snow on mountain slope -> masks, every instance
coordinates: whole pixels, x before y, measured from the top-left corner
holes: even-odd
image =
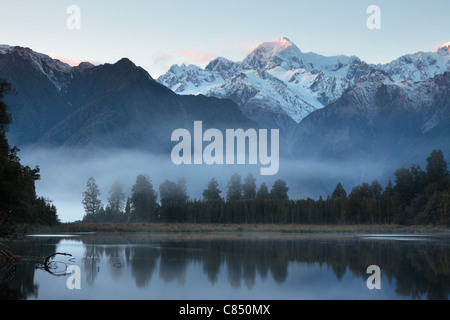
[[[223,98],[229,98],[236,102],[244,113],[251,117],[258,108],[273,113],[274,117],[281,116],[286,116],[298,123],[306,116],[313,111],[321,108],[340,97],[345,90],[352,85],[354,79],[359,77],[367,72],[366,64],[355,57],[338,56],[334,57],[326,57],[311,53],[304,53],[287,38],[280,38],[273,42],[264,42],[257,45],[249,55],[241,62],[232,62],[223,58],[218,58],[212,61],[204,70],[194,66],[174,66],[157,80],[179,94],[201,94]],[[210,67],[220,65],[220,70]]]
[[[320,103],[313,99],[307,94],[302,94],[300,87],[294,92],[289,85],[271,73],[269,72],[257,70],[248,70],[240,73],[229,79],[221,85],[211,88],[207,93],[208,96],[213,96],[221,98],[229,98],[236,102],[246,114],[252,113],[253,107],[261,108],[278,114],[285,115],[298,122],[309,113],[321,107]]]
[[[42,53],[36,52],[31,49],[17,46],[13,47],[6,45],[0,45],[0,55],[7,56],[5,55],[10,55],[12,60],[10,61],[14,61],[15,57],[29,61],[34,68],[44,76],[60,91],[63,89],[72,78],[72,72],[77,69],[84,69],[92,67],[94,66],[89,63],[81,63],[79,67],[72,67],[67,64]]]
[[[399,81],[407,80],[414,81],[422,81],[443,73],[450,70],[450,42],[448,42],[436,50],[436,52],[417,52],[413,54],[407,54],[391,62],[384,65],[378,65],[377,67],[390,75],[394,80]]]
[[[0,54],[5,54],[13,49],[8,45],[0,45]]]
[[[397,82],[406,81],[422,81],[450,70],[449,43],[444,44],[434,52],[425,53],[420,52],[403,56],[387,64],[381,65],[369,65],[355,56],[336,56],[328,57],[313,53],[304,53],[287,38],[280,38],[273,42],[265,42],[258,44],[246,58],[240,62],[233,62],[223,58],[218,58],[214,60],[204,69],[194,66],[174,66],[157,80],[179,94],[201,94],[223,98],[229,98],[236,102],[244,113],[251,117],[256,111],[261,109],[273,113],[274,118],[281,115],[287,116],[298,123],[311,112],[337,100],[345,90],[349,88],[373,69],[380,69],[390,76],[393,81]],[[220,68],[211,67],[220,65]]]
[[[187,65],[184,64],[180,66],[176,65],[172,66],[168,72],[159,78],[159,82],[163,83],[177,93],[190,94],[196,95],[205,93],[212,87],[220,84],[224,82],[224,80],[220,74],[221,73],[212,72],[202,69],[194,65]]]
[[[332,162],[353,163],[357,164],[361,161],[370,168],[372,164],[387,164],[387,174],[391,174],[399,162],[401,166],[411,164],[411,156],[415,159],[423,159],[434,149],[440,149],[448,153],[450,149],[448,126],[450,116],[449,91],[450,81],[450,72],[419,82],[408,81],[398,82],[381,70],[374,69],[368,74],[362,77],[336,101],[309,115],[298,125],[293,137],[297,141],[292,144],[293,155]]]
[[[28,48],[16,48],[14,51],[19,55],[30,61],[35,68],[43,74],[60,90],[62,89],[67,82],[71,78],[70,74],[71,68],[69,65],[58,60],[53,59],[47,55],[41,53],[35,52]]]

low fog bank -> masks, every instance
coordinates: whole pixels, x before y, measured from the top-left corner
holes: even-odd
[[[227,184],[233,174],[237,173],[241,175],[243,183],[246,176],[251,172],[256,179],[257,189],[264,181],[269,189],[277,179],[285,180],[289,189],[289,198],[294,199],[303,199],[310,198],[317,199],[321,196],[325,198],[332,193],[337,183],[341,182],[348,193],[356,185],[376,179],[385,187],[392,169],[377,163],[373,164],[364,163],[358,164],[326,163],[280,159],[280,169],[277,175],[265,176],[260,175],[261,165],[182,165],[178,166],[172,163],[170,154],[155,155],[148,152],[133,150],[99,150],[95,151],[83,149],[77,150],[23,148],[19,154],[22,164],[32,167],[39,166],[41,178],[36,184],[38,195],[50,199],[57,208],[59,217],[62,222],[70,222],[80,220],[84,217],[84,210],[82,204],[82,194],[86,189],[86,182],[90,177],[94,177],[102,193],[101,197],[102,203],[106,206],[110,188],[117,179],[122,185],[126,197],[131,196],[131,191],[138,175],[145,174],[149,176],[156,192],[159,193],[159,185],[166,180],[177,181],[178,177],[186,177],[188,193],[191,199],[202,199],[202,193],[206,188],[209,181],[215,177],[218,181],[222,197],[226,197]]]

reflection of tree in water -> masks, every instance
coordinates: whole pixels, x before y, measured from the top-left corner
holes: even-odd
[[[26,241],[26,245],[20,242],[14,242],[8,243],[8,247],[14,252],[18,254],[22,257],[22,262],[18,264],[13,278],[4,283],[0,283],[0,299],[15,299],[13,300],[24,299],[33,297],[37,298],[39,289],[38,285],[34,284],[35,267],[37,262],[41,262],[45,257],[55,252],[57,244],[60,240],[58,239],[52,239],[34,238]]]
[[[225,259],[226,268],[229,282],[233,288],[241,288],[242,267],[242,263],[245,259],[244,252],[241,251],[240,248],[236,248],[236,243],[230,242],[226,247],[227,251]]]
[[[162,280],[169,282],[176,279],[179,284],[184,284],[186,275],[186,270],[189,263],[199,260],[200,251],[197,250],[197,246],[192,246],[192,242],[161,242],[161,255],[159,275]]]
[[[289,257],[290,253],[290,249],[291,242],[270,242],[267,244],[269,247],[269,253],[265,253],[271,257],[268,259],[270,272],[277,283],[283,283],[286,279],[288,274],[287,269],[289,261],[286,261],[286,257]]]
[[[396,293],[401,296],[410,296],[414,298],[447,299],[450,291],[450,271],[448,267],[450,258],[450,251],[448,245],[429,245],[398,241],[332,240],[239,240],[217,241],[199,241],[192,245],[203,249],[200,258],[203,264],[203,269],[211,283],[215,283],[222,265],[226,266],[227,278],[233,288],[240,288],[242,280],[249,290],[253,287],[257,274],[264,280],[269,272],[277,283],[283,283],[287,280],[289,263],[294,262],[323,265],[331,267],[337,279],[341,280],[347,271],[365,281],[369,275],[366,272],[368,265],[377,264],[391,283],[396,278]],[[165,252],[165,262],[161,263],[160,275],[166,281],[184,276],[189,261],[193,259],[199,259],[198,252],[186,251]]]
[[[450,256],[448,246],[423,246],[405,245],[401,248],[403,252],[400,259],[397,252],[391,251],[391,255],[384,261],[394,261],[389,269],[386,270],[389,277],[396,277],[397,285],[396,293],[401,296],[411,296],[414,298],[427,297],[430,299],[447,299],[450,291]],[[397,244],[397,251],[399,249]]]
[[[255,283],[256,275],[256,267],[255,263],[249,263],[249,261],[247,260],[245,260],[243,266],[243,273],[245,276],[244,278],[246,286],[249,288],[247,289],[252,289]]]
[[[99,268],[100,259],[103,255],[104,248],[95,244],[89,243],[85,245],[85,252],[83,260],[84,264],[84,270],[86,274],[86,280],[89,285],[93,285],[96,277],[99,272]]]
[[[383,240],[377,241],[346,241],[337,246],[335,240],[324,243],[317,241],[300,241],[296,247],[293,259],[300,262],[309,261],[323,262],[332,267],[337,279],[341,280],[347,269],[355,275],[364,279],[368,277],[366,270],[369,265],[378,265],[391,284],[394,277],[396,281],[396,293],[401,296],[410,296],[414,298],[447,299],[450,292],[450,273],[449,266],[450,252],[448,244],[442,245],[411,242],[407,241],[387,241]]]
[[[366,272],[368,265],[379,265],[384,275],[391,282],[396,278],[396,294],[416,298],[447,299],[450,289],[450,272],[448,268],[450,257],[450,252],[447,245],[420,245],[413,243],[390,241],[340,240],[223,240],[207,241],[197,240],[178,242],[159,242],[160,249],[142,246],[124,250],[125,259],[131,263],[137,286],[142,287],[148,284],[160,258],[159,277],[166,282],[177,280],[179,284],[183,284],[188,266],[195,262],[200,262],[204,273],[212,284],[216,283],[222,267],[232,288],[241,288],[242,282],[251,291],[258,276],[264,280],[269,273],[277,283],[282,284],[287,280],[289,263],[294,262],[329,266],[338,280],[342,280],[347,271],[365,281],[368,276]]]
[[[287,267],[288,265],[286,248],[283,243],[278,243],[264,240],[252,241],[234,240],[225,242],[224,250],[225,252],[225,263],[228,274],[228,279],[233,288],[241,288],[241,280],[243,280],[248,289],[252,289],[255,283],[257,273],[262,279],[266,278],[269,270],[276,282],[280,283],[284,282],[287,276]]]
[[[160,255],[159,251],[153,247],[143,246],[137,246],[132,247],[129,253],[132,274],[135,279],[137,288],[142,288],[147,287],[151,279],[153,273],[156,268],[158,259]]]
[[[217,241],[205,241],[203,245],[203,250],[209,254],[203,254],[203,271],[207,276],[210,283],[214,284],[217,282],[219,273],[220,272],[220,268],[223,263],[223,242]]]
[[[397,295],[415,298],[447,299],[450,291],[450,252],[448,243],[397,241],[337,239],[321,240],[237,240],[152,241],[123,246],[109,245],[100,246],[93,243],[85,242],[84,270],[88,284],[92,285],[99,271],[101,259],[107,259],[107,267],[115,279],[121,276],[125,268],[129,266],[137,287],[142,288],[148,286],[153,274],[159,266],[159,276],[164,282],[176,281],[183,286],[189,265],[198,264],[205,275],[212,284],[217,283],[221,272],[225,272],[230,285],[234,288],[246,287],[251,291],[259,278],[265,280],[269,275],[277,283],[282,284],[287,280],[289,263],[299,263],[326,266],[332,270],[338,280],[342,280],[345,274],[349,272],[365,282],[368,276],[366,272],[368,266],[374,264],[380,266],[384,278],[394,285]],[[34,282],[36,260],[31,260],[26,257],[41,257],[37,261],[55,252],[59,239],[36,239],[20,247],[20,254],[25,260],[17,267],[16,276],[5,286],[0,283],[0,298],[9,299],[21,299],[33,296],[37,298],[38,288]]]
[[[255,241],[250,241],[234,240],[232,241],[227,241],[224,249],[226,253],[225,258],[226,267],[228,274],[228,278],[233,288],[241,288],[241,280],[243,280],[248,290],[252,289],[256,281],[257,273],[264,280],[269,272],[278,283],[285,281],[287,274],[287,269],[286,252],[283,251],[283,246],[275,246],[272,242],[263,240]]]
[[[119,279],[122,275],[123,271],[123,267],[125,263],[125,251],[123,247],[115,246],[108,246],[104,248],[105,257],[108,259],[108,264],[110,272],[111,273],[114,280],[115,280]]]

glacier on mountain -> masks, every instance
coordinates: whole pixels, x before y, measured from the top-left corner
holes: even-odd
[[[337,100],[346,90],[350,88],[362,77],[368,74],[374,69],[382,70],[395,82],[409,81],[414,82],[425,80],[450,70],[449,41],[434,52],[407,54],[389,63],[375,65],[366,63],[355,56],[333,56],[329,57],[314,53],[304,53],[287,38],[283,37],[272,42],[264,42],[257,45],[241,62],[234,62],[221,57],[214,59],[203,69],[197,66],[175,65],[156,80],[179,94],[200,94],[233,100],[247,116],[254,120],[257,114],[263,112],[270,114],[274,118],[283,117],[298,123],[309,114]]]

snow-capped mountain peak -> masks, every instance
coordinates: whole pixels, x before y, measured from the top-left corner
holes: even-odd
[[[361,76],[369,71],[367,65],[357,58],[344,56],[328,57],[313,53],[304,53],[292,42],[286,36],[271,42],[263,42],[259,44],[240,62],[233,62],[224,58],[217,58],[210,62],[204,70],[199,68],[195,70],[188,67],[174,66],[157,80],[177,93],[184,94],[202,94],[215,97],[232,99],[237,104],[245,114],[254,120],[264,114],[264,121],[268,120],[267,114],[274,114],[275,123],[286,122],[298,123],[311,112],[318,109],[335,100]],[[269,121],[266,125],[274,125]]]
[[[450,70],[450,41],[441,46],[433,52],[416,52],[412,54],[406,54],[391,62],[383,65],[377,65],[376,67],[386,72],[396,81],[400,82],[405,80],[417,82],[426,80]]]
[[[263,42],[257,45],[247,57],[241,62],[241,68],[248,70],[250,69],[255,70],[259,69],[261,70],[265,70],[280,66],[285,69],[298,68],[302,67],[301,57],[302,53],[298,47],[287,38],[283,37],[278,39],[273,42]]]
[[[0,54],[5,54],[13,49],[8,45],[0,45]]]
[[[387,64],[370,65],[355,56],[325,56],[311,52],[304,53],[288,38],[284,37],[271,42],[261,42],[240,62],[233,62],[224,58],[215,58],[205,69],[188,67],[173,67],[157,81],[180,94],[200,94],[233,100],[247,116],[263,125],[272,125],[282,121],[299,123],[310,113],[336,100],[359,80],[363,79],[370,86],[374,81],[383,84],[423,81],[450,70],[449,42],[444,44],[435,52],[420,52],[405,55]],[[374,69],[382,70],[383,72],[370,72]],[[271,116],[274,122],[266,122]],[[261,122],[261,115],[264,115],[264,123]]]
[[[450,40],[439,47],[437,47],[439,48],[435,51],[439,54],[444,56],[445,54],[446,56],[450,55]]]
[[[210,62],[205,68],[205,71],[208,71],[220,74],[220,75],[224,80],[230,78],[235,72],[237,67],[236,63],[232,61],[222,57],[218,57]]]
[[[271,55],[272,56],[292,46],[293,46],[297,47],[288,39],[289,38],[283,37],[271,42],[262,42],[253,48],[252,53],[256,51],[262,51],[270,53]]]

